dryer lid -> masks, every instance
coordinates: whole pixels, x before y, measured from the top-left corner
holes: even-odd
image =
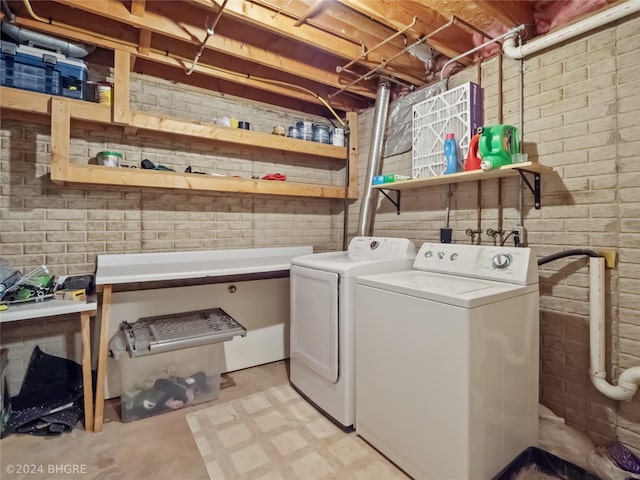
[[[319,270],[334,272],[346,277],[350,277],[400,269],[410,269],[415,257],[415,245],[409,240],[405,238],[365,237],[355,237],[350,243],[348,251],[318,253],[296,257],[292,259],[292,265],[296,265]]]

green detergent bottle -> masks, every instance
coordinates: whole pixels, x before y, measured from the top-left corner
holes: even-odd
[[[479,139],[479,151],[482,161],[480,166],[483,171],[499,168],[512,163],[512,153],[519,153],[518,131],[516,127],[509,125],[495,125],[493,126],[485,127]]]

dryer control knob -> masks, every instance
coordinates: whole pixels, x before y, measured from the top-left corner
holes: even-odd
[[[497,269],[504,269],[508,267],[511,263],[511,257],[510,255],[502,254],[498,254],[493,257],[492,262],[492,266]]]

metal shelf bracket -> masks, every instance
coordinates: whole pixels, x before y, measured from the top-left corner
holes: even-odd
[[[380,189],[380,191],[396,208],[396,214],[400,216],[400,210],[401,192],[398,190],[394,190],[388,189],[392,191],[396,193],[396,200],[395,200],[389,196],[385,190]]]
[[[534,208],[537,210],[541,209],[541,192],[540,173],[535,172],[531,172],[527,170],[523,169],[517,169],[521,177],[528,187],[532,193],[534,197]],[[529,181],[525,175],[525,172],[533,174],[534,184],[532,185]]]

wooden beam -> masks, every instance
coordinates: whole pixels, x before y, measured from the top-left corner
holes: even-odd
[[[51,179],[55,182],[59,181],[67,177],[69,163],[70,141],[70,107],[68,101],[59,97],[51,97]]]
[[[201,40],[206,34],[204,27],[198,24],[172,20],[176,13],[170,12],[163,13],[160,9],[165,6],[163,1],[153,5],[157,11],[151,11],[148,7],[144,18],[134,17],[129,13],[122,3],[116,0],[93,0],[89,2],[82,0],[58,0],[64,5],[98,15],[139,28],[146,29],[158,34],[195,45],[199,45]],[[325,68],[316,68],[312,62],[290,58],[274,52],[273,45],[258,46],[216,34],[207,41],[207,49],[216,51],[275,69],[287,72],[295,72],[297,76],[338,88],[341,83],[340,76]],[[349,49],[355,51],[354,45],[349,43]],[[347,42],[340,41],[343,48]],[[315,51],[316,57],[319,50],[317,46]],[[353,93],[358,94],[358,90],[354,88]],[[229,4],[234,6],[236,1]],[[42,25],[40,29],[46,28]]]
[[[349,178],[347,195],[349,199],[357,199],[359,195],[358,164],[358,149],[359,141],[358,118],[358,114],[354,112],[347,112],[347,120],[349,128],[349,148],[348,152]]]
[[[85,311],[81,312],[80,317],[82,344],[82,364],[84,400],[85,420],[85,430],[92,432],[94,431],[94,413],[93,390],[92,371],[91,364],[92,360],[91,353],[91,340],[90,317],[95,316],[96,312],[95,310],[91,312]]]
[[[295,26],[296,20],[284,15],[274,15],[275,11],[260,5],[259,3],[244,1],[229,2],[224,11],[225,14],[252,25],[257,28],[275,33],[280,36],[287,37],[344,59],[350,60],[359,56],[361,52],[361,43],[343,39],[334,32],[330,33],[310,24]],[[397,52],[397,46],[391,45],[370,56],[368,66],[372,66],[383,61]],[[402,68],[409,70],[416,67],[414,62],[410,57],[399,59],[395,65],[398,69]],[[208,9],[212,8],[209,0],[191,0],[187,3],[194,3]],[[371,46],[379,42],[379,38],[368,37],[368,41],[364,42]],[[363,26],[361,30],[366,33],[367,27]],[[350,16],[353,24],[355,16]],[[359,22],[363,22],[363,18],[359,16]],[[348,15],[349,11],[342,14]]]
[[[142,55],[148,54],[151,41],[151,31],[144,29],[140,29],[139,35],[138,46],[138,53]],[[132,15],[139,17],[144,17],[146,10],[146,0],[132,0],[131,7],[131,11]],[[136,57],[131,58],[131,69],[133,70],[135,63]]]
[[[308,98],[296,98],[295,96],[302,92],[294,91],[282,94],[278,91],[268,90],[269,84],[262,85],[263,88],[254,88],[250,83],[245,84],[231,78],[227,80],[223,78],[200,74],[196,68],[191,76],[185,76],[182,62],[179,66],[173,64],[171,69],[165,64],[141,58],[136,62],[136,71],[153,77],[163,78],[168,81],[190,85],[224,95],[228,95],[258,102],[307,114],[328,117],[329,113],[325,105],[319,100],[312,101]],[[364,98],[351,95],[341,95],[329,100],[326,95],[327,88],[321,84],[317,86],[326,90],[324,91],[316,92],[320,98],[327,100],[333,109],[340,112],[357,111],[372,107],[374,103]]]
[[[27,17],[17,17],[17,24],[31,30],[45,32],[54,36],[70,39],[114,50],[117,49],[129,51],[131,53],[137,53],[137,45],[132,42],[128,42],[121,38],[111,37],[99,34],[86,29],[58,22],[45,24]]]
[[[165,64],[180,65],[180,69],[184,67],[184,63],[163,53],[155,53],[151,51],[147,54],[131,44],[123,43],[118,43],[118,39],[98,36],[93,33],[75,29],[68,30],[67,27],[40,23],[33,20],[20,18],[18,23],[34,30],[46,32],[56,36],[60,36],[110,49],[124,51]],[[327,81],[328,72],[320,68],[310,67],[302,62],[291,62],[281,59],[280,66],[271,67],[278,71],[298,72],[300,66],[300,72],[308,74],[309,80],[316,82],[318,86],[327,86],[339,89],[343,83],[338,75],[333,76],[332,81]],[[198,69],[202,74],[220,78],[225,78],[229,81],[255,87],[260,86],[262,90],[267,91],[271,89],[268,85],[251,80],[243,80],[242,71],[236,75],[213,68]],[[311,95],[307,98],[300,94],[300,90],[282,87],[278,93],[286,96],[316,104],[317,100]],[[348,91],[353,94],[371,99],[375,97],[375,90],[370,89],[366,82],[355,86]],[[342,110],[349,110],[353,108],[367,108],[362,102],[353,102],[351,107],[348,102],[343,106],[336,106]],[[316,91],[320,95],[326,98],[327,94],[321,91]],[[276,54],[270,53],[271,58],[279,58]],[[249,79],[245,72],[244,78]]]
[[[415,2],[408,0],[379,0],[375,1],[363,0],[338,0],[343,4],[375,19],[379,22],[395,30],[399,30],[412,22],[414,17],[418,19],[416,25],[408,36],[409,43],[413,43],[421,37],[428,35],[444,25],[450,20],[429,7],[426,0]],[[472,48],[471,33],[454,24],[439,34],[434,36],[427,41],[428,45],[447,56],[452,58],[467,50]]]
[[[488,18],[493,18],[507,27],[511,28],[523,24],[534,24],[533,5],[531,2],[514,1],[480,0],[471,0],[476,5],[485,13]]]
[[[96,389],[94,427],[94,432],[101,432],[103,428],[105,393],[105,386],[107,370],[108,345],[109,325],[111,306],[112,284],[102,286],[102,291],[100,327],[97,366]]]
[[[316,0],[315,3],[310,6],[306,12],[298,18],[294,24],[294,26],[298,27],[304,23],[308,19],[314,15],[318,11],[319,11],[324,3],[324,0]]]
[[[113,107],[113,123],[129,125],[131,116],[129,108],[130,78],[130,54],[120,50],[115,50],[114,63]]]
[[[152,32],[145,29],[141,29],[140,32],[139,40],[138,55],[148,55],[150,48],[151,44]]]
[[[317,95],[327,100],[330,90],[325,87],[323,91],[312,91],[297,88],[293,85],[284,83],[284,81],[262,81],[251,75],[239,75],[199,62],[194,69],[194,73],[204,74],[208,77],[213,77],[266,92],[292,98],[313,104],[320,104]],[[156,63],[174,67],[180,71],[184,72],[184,66],[190,64],[190,60],[168,56],[159,52],[151,51],[145,58],[151,60]],[[332,107],[344,111],[368,107],[362,101],[348,96],[340,96],[331,100]],[[368,94],[367,98],[371,98]]]
[[[209,50],[205,50],[199,60],[197,65],[203,64],[212,66],[209,72],[212,76],[218,76],[215,71],[230,74],[239,79],[243,78],[262,77],[270,79],[273,83],[282,82],[284,87],[287,83],[292,87],[301,86],[318,93],[329,90],[329,87],[337,90],[345,84],[342,76],[335,73],[335,63],[328,63],[321,57],[282,58],[276,53],[279,49],[275,48],[269,55],[272,60],[272,66],[235,56],[223,56],[216,52]],[[183,67],[191,68],[196,48],[190,45],[173,41],[170,38],[155,36],[152,49],[162,56],[174,57],[186,60]],[[368,98],[375,98],[375,90],[372,82],[364,82],[349,89],[350,93]],[[244,50],[250,56],[255,46],[245,45]]]
[[[131,14],[140,17],[144,17],[146,8],[146,0],[132,0],[131,7]]]

